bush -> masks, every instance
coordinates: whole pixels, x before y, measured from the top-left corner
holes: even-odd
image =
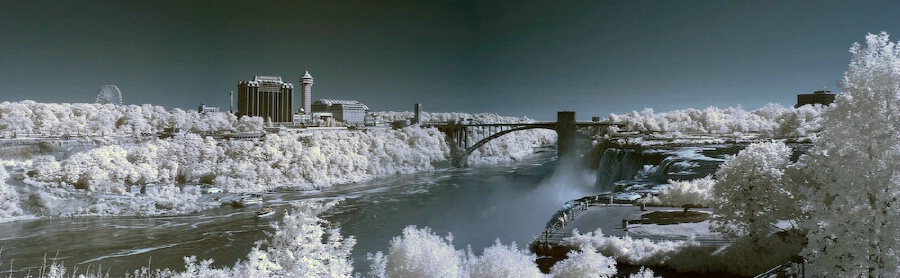
[[[452,235],[442,238],[433,233],[429,228],[417,229],[414,225],[404,228],[402,235],[391,240],[389,251],[385,261],[386,265],[385,269],[387,277],[459,277],[464,270],[464,254],[452,246]]]
[[[535,263],[536,256],[532,254],[528,254],[518,250],[514,243],[508,246],[502,245],[498,240],[494,245],[485,249],[483,255],[479,257],[470,256],[469,265],[469,275],[473,278],[515,278],[520,277],[527,278],[532,277],[536,278],[543,277],[543,275]]]
[[[551,276],[561,278],[600,277],[614,277],[617,273],[615,260],[604,256],[596,252],[591,246],[587,245],[580,248],[580,251],[573,250],[567,254],[568,258],[555,264],[551,269]]]

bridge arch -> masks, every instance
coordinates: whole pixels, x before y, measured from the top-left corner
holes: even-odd
[[[555,127],[549,126],[539,126],[521,126],[513,128],[500,131],[485,138],[477,142],[471,146],[467,148],[463,154],[462,152],[462,157],[466,157],[474,151],[492,140],[513,132],[518,131],[534,129],[546,129],[555,130]]]
[[[553,130],[558,132],[556,125],[524,125],[500,131],[482,139],[464,150],[458,149],[455,151],[454,158],[454,164],[460,164],[459,166],[464,165],[469,155],[477,149],[495,139],[510,133],[520,131],[534,129],[546,129]],[[592,140],[594,139],[590,136],[580,132],[575,132],[575,136],[583,139]]]
[[[512,123],[463,123],[459,121],[443,122],[427,122],[419,126],[426,127],[434,127],[446,134],[445,139],[451,146],[452,163],[458,167],[464,167],[467,162],[468,155],[492,140],[513,132],[532,129],[550,129],[556,131],[558,137],[557,144],[560,156],[566,152],[573,144],[576,137],[592,139],[592,137],[578,131],[583,128],[597,128],[595,132],[599,132],[601,127],[610,126],[622,126],[619,124],[594,121],[590,122],[575,122],[575,112],[569,111],[558,111],[556,122]],[[494,133],[469,146],[469,132],[473,129],[486,129],[491,129],[488,133]],[[496,132],[492,130],[499,127],[500,131]]]

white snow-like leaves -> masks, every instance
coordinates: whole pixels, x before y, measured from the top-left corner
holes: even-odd
[[[712,199],[712,191],[717,181],[710,176],[705,177],[693,180],[683,181],[670,180],[667,186],[659,192],[656,202],[666,206],[685,207],[706,207]]]
[[[40,103],[27,100],[19,102],[0,102],[0,137],[9,138],[14,136],[33,135],[124,135],[139,136],[143,133],[156,133],[168,128],[179,128],[186,131],[198,132],[228,130],[233,131],[253,132],[262,130],[262,117],[243,117],[239,119],[233,114],[218,112],[199,113],[193,110],[185,111],[178,108],[168,111],[164,107],[146,104],[142,105],[127,105],[76,103]]]
[[[460,277],[464,269],[464,257],[465,253],[453,247],[451,234],[444,238],[439,237],[428,228],[418,229],[412,225],[403,230],[403,234],[391,240],[390,248],[385,261],[386,277]]]
[[[768,235],[772,227],[780,220],[797,220],[798,201],[791,189],[784,179],[785,171],[790,163],[789,159],[792,152],[788,146],[780,142],[764,142],[750,145],[720,167],[716,174],[719,181],[714,187],[716,220],[713,225],[715,230],[729,236],[734,237],[747,234],[751,240],[758,240]]]
[[[647,132],[658,132],[677,135],[733,135],[756,134],[772,138],[805,137],[821,129],[820,115],[826,108],[819,105],[808,105],[795,108],[790,107],[786,108],[778,104],[770,104],[749,112],[741,107],[734,107],[724,108],[710,107],[700,110],[691,108],[682,110],[675,110],[667,112],[655,113],[651,107],[640,112],[634,111],[627,114],[610,114],[608,121],[625,125],[624,130]]]
[[[388,254],[377,253],[369,256],[372,266],[369,275],[373,277],[470,277],[474,278],[515,277],[613,277],[616,273],[615,261],[589,249],[571,252],[568,259],[558,262],[552,269],[549,275],[542,274],[535,263],[536,256],[519,249],[514,245],[504,245],[498,241],[492,246],[486,248],[481,256],[474,255],[471,250],[464,252],[453,247],[451,235],[440,237],[427,228],[419,229],[414,226],[409,226],[403,230],[403,235],[393,238]]]
[[[101,145],[82,152],[75,152],[62,160],[46,155],[35,155],[26,161],[29,165],[24,171],[30,171],[35,175],[24,180],[42,191],[30,193],[32,211],[47,215],[145,215],[191,213],[211,206],[199,200],[197,196],[187,194],[185,184],[214,184],[230,192],[256,192],[278,188],[312,189],[367,180],[379,176],[414,173],[433,170],[435,163],[448,160],[450,150],[442,133],[437,130],[413,126],[401,129],[375,129],[363,131],[347,131],[337,130],[271,134],[255,140],[218,140],[195,133],[189,133],[165,139],[147,138],[117,143],[117,137],[97,137],[111,139]],[[26,101],[19,103],[2,103],[25,115],[41,109],[69,111],[80,115],[91,109],[135,110],[150,115],[145,119],[167,117],[160,125],[172,124],[194,126],[193,130],[228,128],[224,123],[235,125],[231,130],[241,130],[247,116],[237,122],[223,120],[221,125],[208,124],[202,127],[195,121],[209,121],[213,115],[201,115],[191,111],[174,110],[168,114],[154,106],[119,107],[82,104],[43,104]],[[551,144],[555,139],[555,132],[530,130],[511,133],[485,145],[468,158],[471,164],[491,163],[518,159],[534,152],[534,148]],[[161,199],[145,195],[135,196],[131,188],[135,186],[155,185],[175,193],[183,203],[155,203]],[[486,114],[453,114],[460,118],[476,118],[491,122],[521,122],[530,120]],[[248,124],[247,130],[255,129],[256,124]]]
[[[305,189],[359,181],[382,175],[401,174],[432,170],[432,163],[444,160],[448,151],[441,134],[433,129],[408,128],[373,132],[319,132],[311,134],[271,134],[257,141],[219,141],[190,134],[165,140],[159,139],[127,147],[115,145],[98,147],[75,155],[57,163],[50,158],[43,158],[36,168],[38,174],[34,179],[42,182],[68,184],[90,191],[125,195],[130,184],[159,183],[215,183],[232,192],[260,191],[269,189],[293,187]]]
[[[593,248],[586,246],[578,250],[570,251],[567,255],[567,259],[556,263],[551,269],[551,273],[552,277],[569,278],[592,277],[614,277],[617,273],[616,262],[613,258],[606,257],[599,253]]]
[[[287,212],[280,222],[272,224],[275,230],[268,240],[258,242],[247,255],[245,260],[238,261],[232,267],[211,268],[212,260],[204,260],[198,263],[195,256],[185,257],[185,272],[177,272],[166,269],[151,270],[145,267],[134,271],[133,277],[173,277],[177,278],[200,277],[279,277],[283,278],[294,277],[352,277],[353,272],[350,253],[356,242],[353,237],[344,237],[337,231],[327,234],[325,228],[329,223],[317,216],[337,203],[300,202]],[[86,277],[106,277],[102,275],[93,276],[89,275]],[[65,276],[49,276],[53,277],[67,277]]]
[[[635,265],[663,265],[668,263],[669,255],[687,246],[693,246],[698,244],[696,242],[680,241],[664,241],[656,242],[646,239],[636,239],[629,237],[625,237],[605,236],[599,228],[597,231],[584,234],[580,234],[577,230],[573,231],[573,235],[563,240],[562,244],[570,248],[577,249],[592,248],[596,250],[600,253],[611,257],[620,262]]]
[[[17,191],[5,182],[11,177],[6,170],[4,163],[0,163],[0,222],[5,222],[2,220],[23,215],[23,210],[19,207],[20,197]]]
[[[823,121],[824,129],[814,141],[815,147],[798,161],[799,176],[796,180],[803,196],[802,207],[809,217],[804,226],[809,231],[808,244],[802,255],[809,260],[808,272],[818,276],[848,276],[893,277],[900,271],[900,211],[898,197],[900,191],[900,126],[900,45],[890,41],[886,33],[868,34],[865,45],[855,44],[850,49],[852,57],[841,85],[845,92],[836,99],[835,108],[825,113]]]
[[[729,273],[744,276],[754,276],[788,260],[802,248],[802,243],[805,239],[801,234],[795,233],[784,236],[769,236],[755,242],[743,238],[725,246],[705,246],[693,239],[682,241],[638,239],[627,236],[623,237],[607,236],[598,230],[584,234],[573,231],[573,236],[563,240],[563,244],[571,248],[583,250],[591,249],[622,264],[669,268],[678,272],[690,272],[699,273],[716,272]]]
[[[510,278],[520,277],[527,278],[536,278],[544,276],[534,263],[536,259],[535,255],[526,253],[516,248],[515,244],[509,245],[504,245],[497,240],[493,246],[485,248],[482,256],[477,256],[469,254],[468,268],[470,277],[474,278],[478,278],[482,277],[487,278],[493,277]]]

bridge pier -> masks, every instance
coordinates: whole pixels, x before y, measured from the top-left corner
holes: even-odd
[[[468,154],[467,149],[469,146],[469,131],[465,126],[459,125],[449,125],[438,128],[445,133],[445,140],[450,147],[451,155],[451,162],[453,166],[462,168],[467,166],[467,162]]]
[[[561,157],[567,153],[575,143],[576,132],[575,111],[558,111],[557,117],[556,130],[558,134],[558,156]]]

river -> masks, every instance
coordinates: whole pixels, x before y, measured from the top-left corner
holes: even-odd
[[[78,273],[99,268],[115,277],[144,266],[182,270],[185,256],[196,255],[198,259],[215,259],[214,266],[232,265],[248,253],[256,241],[266,239],[272,221],[277,221],[293,201],[316,199],[343,199],[339,206],[321,216],[340,226],[342,234],[353,236],[358,240],[352,254],[356,272],[367,273],[369,265],[365,253],[386,252],[392,237],[400,235],[405,226],[429,227],[440,236],[452,233],[457,250],[470,246],[477,255],[498,239],[505,244],[515,242],[522,248],[544,229],[546,222],[565,201],[607,190],[595,187],[595,174],[584,169],[579,159],[558,161],[555,152],[543,152],[513,163],[493,166],[479,166],[461,169],[448,167],[425,173],[384,177],[354,184],[340,185],[321,191],[288,191],[268,193],[263,196],[266,204],[277,208],[279,212],[274,217],[256,218],[253,207],[238,209],[225,206],[194,215],[167,217],[90,217],[27,220],[0,224],[0,276],[7,276],[10,269],[18,277],[30,272],[34,276],[47,258],[62,261],[70,272],[77,267]]]

